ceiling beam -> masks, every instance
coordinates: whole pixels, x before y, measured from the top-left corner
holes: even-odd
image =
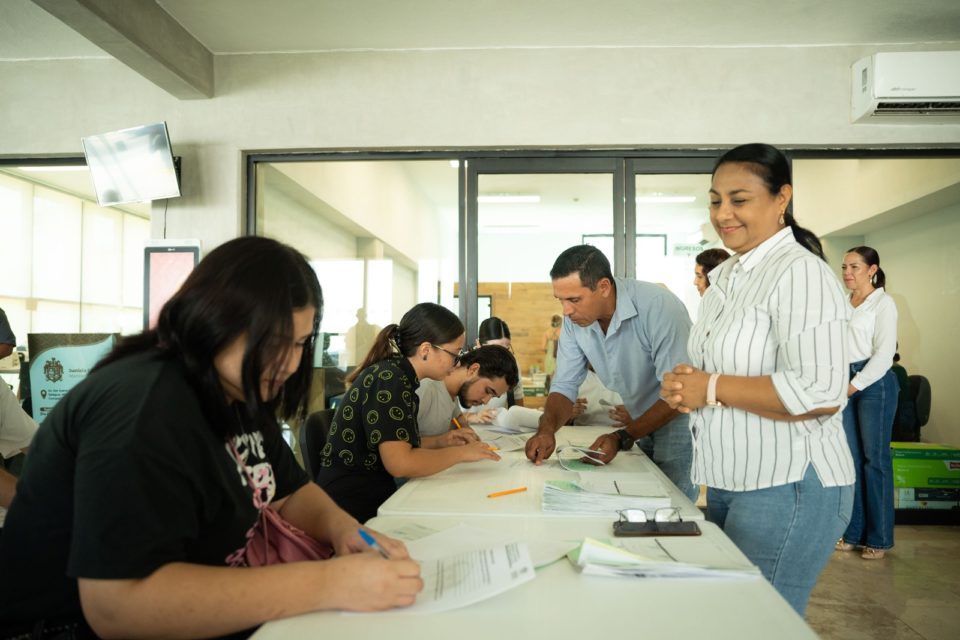
[[[31,0],[99,47],[161,88],[180,99],[198,99],[214,97],[214,77],[213,54],[189,33],[153,0]]]

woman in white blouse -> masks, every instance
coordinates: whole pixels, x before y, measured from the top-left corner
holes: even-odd
[[[851,292],[852,317],[848,331],[848,353],[850,361],[850,380],[847,391],[849,399],[843,414],[843,422],[857,472],[852,516],[842,540],[837,543],[837,549],[846,551],[863,546],[862,557],[866,559],[881,559],[893,544],[894,517],[892,464],[890,450],[892,428],[897,406],[899,386],[891,367],[896,348],[897,308],[892,299],[884,292],[885,278],[877,251],[867,245],[851,248],[843,258],[842,273],[844,284]]]
[[[780,151],[766,144],[750,144],[731,149],[719,159],[712,176],[710,220],[733,257],[712,271],[697,322],[691,331],[688,348],[691,365],[679,365],[663,379],[661,396],[672,407],[689,414],[694,448],[693,483],[708,485],[708,519],[718,524],[801,616],[814,585],[850,515],[855,473],[840,414],[846,399],[847,375],[846,338],[849,309],[839,282],[825,262],[818,238],[797,224],[788,208],[793,193],[789,163]]]

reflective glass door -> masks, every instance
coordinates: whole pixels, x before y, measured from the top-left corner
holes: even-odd
[[[549,272],[557,256],[568,247],[585,243],[596,245],[606,254],[616,273],[623,273],[623,216],[622,197],[618,200],[615,194],[622,191],[622,162],[614,159],[529,159],[499,161],[489,160],[469,162],[467,175],[468,195],[466,228],[476,232],[467,234],[466,258],[467,274],[475,274],[475,295],[489,300],[488,309],[481,306],[462,308],[470,336],[475,335],[482,318],[479,310],[504,320],[510,328],[513,348],[524,380],[526,406],[539,406],[543,401],[545,376],[553,371],[556,328],[551,326],[552,318],[562,312],[553,294]]]

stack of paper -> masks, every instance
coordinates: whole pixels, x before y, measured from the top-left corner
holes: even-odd
[[[545,482],[542,501],[543,511],[617,516],[619,511],[627,509],[637,509],[652,512],[657,509],[671,506],[670,498],[663,487],[655,480],[612,478],[607,475],[572,481],[560,480],[549,480]]]
[[[605,576],[660,578],[753,578],[758,576],[759,572],[755,566],[718,567],[693,564],[678,561],[654,540],[652,544],[658,545],[650,555],[632,552],[621,547],[586,538],[579,548],[569,554],[567,558],[585,574]]]
[[[538,425],[542,414],[539,410],[518,406],[513,406],[508,409],[499,409],[493,423],[487,428],[492,431],[511,434],[515,434],[535,431]]]

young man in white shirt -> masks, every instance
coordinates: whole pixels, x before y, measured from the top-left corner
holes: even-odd
[[[469,407],[482,405],[503,394],[519,382],[519,374],[514,356],[505,348],[498,345],[484,345],[466,353],[460,360],[459,365],[442,380],[421,380],[416,392],[419,398],[418,425],[421,436],[439,435],[456,426],[464,427],[467,421],[461,407]]]

